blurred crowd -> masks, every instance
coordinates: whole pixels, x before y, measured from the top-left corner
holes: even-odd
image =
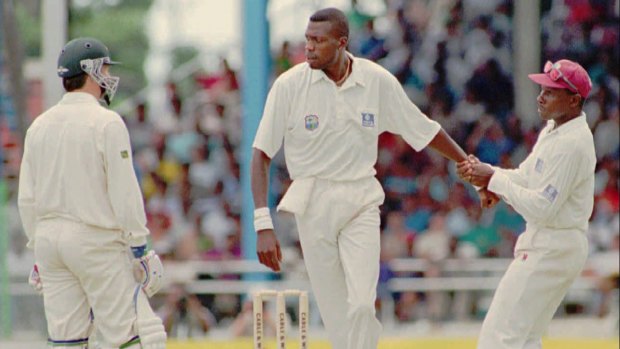
[[[437,120],[466,151],[493,165],[514,168],[522,161],[534,143],[542,123],[526,128],[514,110],[512,39],[514,29],[512,0],[467,0],[438,3],[451,5],[440,11],[431,11],[432,2],[411,0],[387,1],[387,12],[375,18],[353,10],[349,13],[352,32],[349,50],[355,55],[377,61],[399,79],[412,100],[432,119]],[[241,260],[241,204],[240,175],[241,103],[239,74],[222,58],[219,70],[195,74],[190,88],[180,89],[177,81],[167,84],[167,110],[149,110],[147,103],[138,103],[134,112],[124,115],[130,132],[137,174],[143,189],[153,249],[166,260]],[[412,277],[441,276],[441,261],[452,258],[511,257],[514,243],[524,228],[524,220],[510,207],[502,203],[490,210],[481,210],[474,189],[457,178],[454,165],[432,151],[415,152],[398,136],[387,134],[380,136],[380,150],[376,170],[387,194],[382,213],[381,285],[398,274],[390,269],[390,261],[402,258],[422,258],[431,264],[425,272],[407,274]],[[619,20],[612,1],[588,0],[543,1],[541,62],[566,58],[580,62],[590,73],[595,88],[584,106],[595,140],[598,162],[596,170],[595,206],[589,233],[592,261],[584,273],[600,277],[601,285],[595,308],[582,310],[604,316],[609,309],[609,293],[617,287],[619,214],[619,104]],[[163,302],[159,311],[172,334],[206,334],[213,326],[229,324],[244,315],[241,297],[225,295],[195,297],[176,285]],[[458,303],[455,297],[413,293],[388,294],[395,303],[394,312],[399,322],[415,321],[424,318],[440,321],[480,315],[484,302]],[[303,263],[293,216],[274,212],[276,229],[284,249],[285,262],[297,269]],[[273,78],[304,59],[304,42],[285,42],[273,56]],[[271,202],[277,202],[290,183],[282,153],[273,160]],[[23,238],[14,238],[13,262],[19,261]]]

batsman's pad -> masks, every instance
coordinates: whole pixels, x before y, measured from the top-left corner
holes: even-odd
[[[159,257],[155,252],[151,250],[145,255],[139,258],[133,260],[133,264],[134,276],[137,282],[141,283],[142,288],[148,297],[150,297],[157,293],[162,286],[163,282],[163,266]]]
[[[134,296],[136,316],[136,331],[140,339],[141,349],[165,349],[167,336],[162,321],[153,311],[145,294],[140,287],[137,287]]]

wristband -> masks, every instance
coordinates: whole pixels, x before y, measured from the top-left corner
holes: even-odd
[[[140,258],[145,255],[145,251],[147,246],[146,245],[137,246],[133,246],[131,247],[132,253],[135,258]]]
[[[274,228],[269,209],[268,207],[257,208],[254,212],[254,227],[256,232],[263,230],[269,229],[273,230]]]

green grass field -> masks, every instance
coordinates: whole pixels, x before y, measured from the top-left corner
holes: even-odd
[[[379,345],[379,349],[476,349],[476,339],[383,339]],[[595,339],[548,339],[544,340],[543,349],[618,349],[620,344],[618,338],[609,340]],[[252,339],[241,339],[233,341],[169,341],[168,348],[171,349],[253,349]],[[309,349],[330,349],[328,342],[323,340],[310,341]],[[265,349],[276,349],[274,341],[265,342]],[[291,341],[287,344],[287,348],[298,349],[298,342]]]

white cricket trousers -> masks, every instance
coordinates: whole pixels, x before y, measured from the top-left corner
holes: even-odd
[[[483,323],[477,349],[542,349],[542,338],[554,314],[572,283],[583,269],[588,253],[588,243],[584,232],[576,230],[561,230],[528,228],[518,239],[515,249],[515,257],[499,284],[487,315]]]
[[[135,328],[136,316],[133,297],[137,284],[133,277],[131,264],[127,250],[127,245],[119,231],[102,229],[63,219],[41,220],[37,225],[35,245],[35,259],[38,266],[43,287],[44,305],[48,328],[48,346],[55,348],[86,348],[91,330],[91,308],[97,330],[97,342],[103,348],[140,348]]]
[[[315,298],[330,340],[334,349],[376,349],[382,327],[375,316],[375,302],[379,271],[380,237],[380,219],[379,206],[383,203],[384,194],[380,184],[373,176],[356,181],[340,182],[317,179],[309,199],[308,205],[304,213],[296,217],[304,259]]]

